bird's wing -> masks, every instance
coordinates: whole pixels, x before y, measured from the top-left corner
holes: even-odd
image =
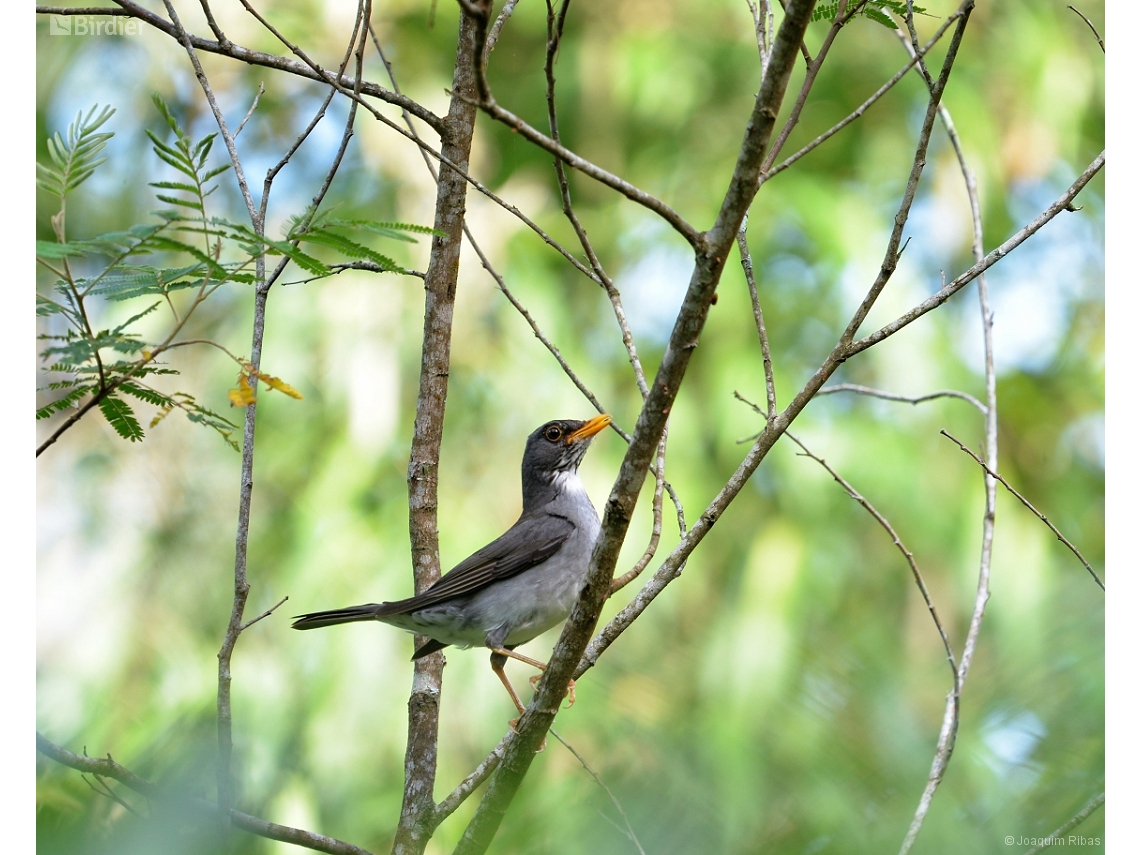
[[[560,515],[543,514],[522,518],[504,534],[469,557],[440,578],[433,586],[418,596],[381,605],[376,616],[407,613],[457,597],[473,593],[494,582],[514,576],[546,560],[556,553],[577,528],[572,521]]]

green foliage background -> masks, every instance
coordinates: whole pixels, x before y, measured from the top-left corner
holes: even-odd
[[[647,853],[873,853],[898,847],[928,774],[950,677],[938,639],[905,564],[885,534],[820,468],[782,441],[676,582],[586,678],[556,728],[608,783]],[[410,594],[405,480],[418,373],[422,302],[418,279],[349,272],[321,283],[277,286],[269,300],[264,368],[304,392],[304,402],[265,394],[259,403],[248,613],[290,601],[243,636],[233,661],[239,808],[386,852],[399,810],[411,638],[387,627],[358,625],[302,635],[288,629],[288,614]],[[39,459],[38,726],[48,737],[194,795],[212,797],[216,652],[229,614],[239,457],[213,434],[170,418],[139,443],[126,443],[92,415]],[[915,851],[971,854],[1003,847],[1005,836],[1045,836],[1104,787],[1104,596],[1046,528],[1001,492],[990,603],[964,701],[956,752]],[[713,220],[758,80],[752,24],[744,1],[576,2],[557,64],[566,145],[664,199],[703,229]],[[1104,560],[1103,176],[1080,195],[1081,212],[1062,216],[991,273],[999,370],[1000,468],[1100,568]],[[847,131],[765,186],[752,210],[750,232],[782,403],[819,363],[879,266],[926,96],[912,74]],[[946,99],[979,179],[988,250],[1056,197],[1104,146],[1104,59],[1088,28],[1060,0],[978,3]],[[973,606],[981,528],[982,483],[975,465],[937,432],[943,427],[977,447],[982,419],[961,400],[909,405],[832,395],[812,403],[793,431],[887,515],[916,556],[957,649]],[[547,418],[587,416],[590,409],[466,249],[458,297],[440,499],[441,557],[449,567],[505,529],[518,513],[517,467],[525,434]],[[69,204],[69,233],[81,238],[143,222],[158,205],[146,183],[167,177],[143,130],[163,128],[149,98],[156,90],[198,139],[214,128],[185,56],[164,35],[52,38],[37,23],[38,144],[94,102],[116,107],[106,161]],[[760,421],[732,392],[761,402],[764,381],[742,274],[732,262],[671,420],[670,477],[694,517],[733,470]],[[472,192],[468,220],[512,288],[621,425],[631,426],[640,402],[605,296],[508,215]],[[692,260],[679,239],[648,214],[584,179],[571,179],[580,214],[623,294],[646,366],[655,367]],[[492,851],[518,853],[634,852],[606,795],[553,739],[507,818]],[[143,821],[89,790],[76,772],[38,761],[40,852],[213,852],[190,816]],[[951,387],[982,397],[979,312],[974,290],[845,366],[838,378],[914,395]],[[952,150],[936,130],[902,265],[868,325],[910,306],[969,264],[968,210]],[[416,150],[365,117],[330,196],[339,216],[430,224],[434,192]],[[323,93],[316,85],[209,56],[202,58],[232,123],[244,115],[260,81],[267,90],[239,141],[255,184],[310,117]],[[480,651],[450,652],[445,676],[437,798],[443,796],[501,737],[512,709]],[[375,21],[404,91],[442,113],[454,54],[457,7],[401,0],[376,4]],[[906,61],[893,33],[863,18],[841,33],[787,154],[842,118]],[[547,155],[480,117],[472,172],[571,246]],[[490,78],[499,102],[543,127],[544,8],[521,2],[492,57]],[[341,104],[279,178],[270,212],[275,238],[307,204],[340,139]],[[340,56],[355,4],[276,1],[263,11],[328,66]],[[251,294],[238,285],[201,308],[194,333],[248,353]],[[170,359],[202,405],[222,411],[236,369],[221,353],[184,349]],[[616,434],[598,439],[582,470],[596,505],[604,499],[624,448]],[[216,9],[234,42],[281,53],[253,20]],[[649,537],[648,492],[621,563],[630,566]],[[423,271],[429,243],[376,247]],[[450,851],[473,802],[442,827],[429,852]],[[235,221],[243,212],[228,172],[216,200]],[[50,197],[42,196],[37,236],[50,241]],[[273,852],[285,846],[242,836],[241,852]],[[104,326],[129,317],[129,304],[105,306]],[[1103,840],[1103,811],[1077,831]],[[1080,6],[1103,32],[1103,3]],[[929,0],[931,15],[947,15],[955,4]],[[660,556],[677,540],[668,516]],[[553,633],[527,648],[545,657]],[[373,55],[367,77],[385,80]]]

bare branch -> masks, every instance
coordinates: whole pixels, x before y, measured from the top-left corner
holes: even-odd
[[[1027,855],[1037,855],[1051,846],[1061,843],[1068,832],[1079,825],[1105,803],[1105,792],[1101,793],[1095,796],[1078,812],[1061,826],[1045,838],[1041,840],[1039,844],[1024,854]]]
[[[770,420],[776,417],[777,407],[774,373],[769,344],[753,268],[753,264],[747,241],[748,218],[746,215],[737,237],[737,243],[753,309],[754,321],[758,333],[763,363],[767,404],[766,418]]]
[[[38,752],[61,764],[80,771],[116,780],[151,800],[163,801],[171,798],[161,787],[141,777],[114,761],[110,756],[98,759],[76,754],[53,743],[37,732],[36,747]],[[230,810],[229,815],[233,827],[261,837],[285,842],[331,855],[372,855],[367,850],[340,840],[311,832],[274,823],[237,811]],[[205,799],[180,800],[179,803],[216,815],[219,808]]]
[[[985,502],[977,586],[974,605],[965,641],[955,690],[947,699],[941,731],[925,787],[901,847],[899,855],[906,855],[915,841],[953,753],[960,717],[960,702],[962,686],[969,672],[989,597],[989,581],[991,573],[996,512],[996,483],[988,474],[984,481]],[[993,335],[993,316],[989,306],[987,284],[983,273],[979,278],[979,303],[983,334],[986,398],[984,410],[987,458],[996,463],[998,452],[997,406]],[[954,148],[970,204],[972,227],[972,249],[976,263],[982,260],[984,251],[981,212],[975,177],[969,167],[951,116],[944,104],[939,104],[939,115]],[[918,55],[918,40],[913,21],[913,0],[908,0],[906,21],[911,41],[900,35],[900,40],[913,59],[917,59],[919,71],[933,93],[934,85],[924,62]]]
[[[128,803],[109,786],[101,775],[93,775],[98,786],[90,782],[85,774],[81,774],[81,778],[93,792],[110,799],[135,816],[142,818],[144,816]]]
[[[497,18],[488,35],[486,42],[486,53],[488,54],[493,50],[495,45],[504,26],[511,16],[519,0],[506,0]]]
[[[246,115],[239,124],[233,135],[235,140],[255,111],[258,105],[260,98],[265,92],[265,88],[263,83],[259,83],[257,92]]]
[[[847,344],[852,340],[895,271],[901,252],[900,248],[902,236],[926,161],[926,154],[941,98],[946,86],[971,14],[974,7],[974,0],[964,0],[957,12],[952,15],[957,21],[938,80],[932,87],[924,120],[921,128],[914,158],[901,203],[896,214],[880,272],[840,338],[841,344]]]
[[[788,137],[798,122],[810,92],[833,43],[840,30],[853,16],[847,12],[848,0],[840,0],[835,17],[814,60],[809,64],[804,81],[793,105],[789,116],[767,155],[764,162],[763,170],[767,172],[782,149]]]
[[[573,671],[577,670],[612,584],[614,568],[643,483],[700,334],[732,244],[758,188],[762,161],[815,0],[792,0],[775,41],[769,70],[760,87],[740,150],[740,154],[714,226],[700,239],[695,268],[665,353],[634,430],[632,440],[606,505],[601,529],[580,598],[569,616],[533,703],[519,720],[519,737],[509,745],[481,803],[456,850],[457,855],[469,855],[486,851],[560,706]]]
[[[845,337],[857,328],[861,313],[867,311],[889,276],[886,263],[876,285],[855,315],[847,331],[806,384],[781,413],[769,420],[732,476],[682,537],[677,545],[633,601],[617,614],[597,636],[590,641],[574,672],[575,679],[593,666],[608,647],[681,572],[689,556],[736,497],[779,438],[843,362],[851,345],[845,343]],[[891,271],[898,255],[892,255],[892,246],[897,253],[897,242],[914,190],[913,186],[929,139],[930,127],[924,126],[916,155],[908,197],[904,198],[888,250]],[[967,0],[954,16],[959,22],[952,47],[948,53],[942,75],[943,86],[953,62],[955,50],[972,7],[972,0]],[[933,97],[927,114],[928,124],[932,125],[936,111]],[[732,233],[734,240],[743,220],[742,216]]]
[[[274,605],[257,616],[240,625],[240,630],[243,631],[256,623],[269,616],[285,602],[289,599],[287,595]]]
[[[134,13],[125,9],[105,7],[65,7],[36,5],[36,14],[43,14],[73,16],[99,16],[122,17],[134,17]]]
[[[515,735],[512,731],[508,733],[499,743],[453,791],[448,797],[436,805],[430,821],[433,828],[450,815],[491,775],[498,766],[506,746]]]
[[[802,441],[789,432],[786,432],[787,437],[800,447],[804,455],[818,463],[841,485],[851,498],[863,507],[890,536],[893,543],[906,560],[941,639],[953,677],[953,689],[956,694],[958,689],[959,674],[953,651],[945,629],[938,615],[923,577],[912,552],[905,545],[887,518],[880,513],[869,501],[860,494],[822,458],[811,452]]]
[[[438,509],[439,462],[450,371],[451,338],[466,206],[467,172],[477,111],[471,103],[474,93],[474,29],[468,17],[461,16],[457,38],[457,53],[452,96],[440,154],[460,169],[441,168],[437,189],[431,256],[425,280],[424,326],[419,386],[408,472],[409,506],[409,531],[416,594],[423,592],[439,578]],[[437,653],[416,660],[408,709],[408,734],[405,753],[405,783],[400,818],[392,848],[393,855],[422,852],[432,832],[427,823],[435,812],[433,797],[437,761],[440,697],[442,689],[443,656]]]
[[[986,462],[954,436],[945,430],[939,432],[955,443],[964,452],[974,459],[989,477],[999,482],[1030,511],[1047,526],[1057,539],[1065,545],[1078,559],[1101,589],[1105,590],[1105,584],[1074,544],[1064,536],[1057,527],[999,473],[988,466]]]
[[[969,403],[985,416],[987,409],[983,403],[973,396],[957,390],[942,390],[915,397],[907,396],[857,384],[844,383],[825,387],[819,390],[818,395],[827,395],[842,392],[848,392],[892,401],[908,403],[914,405],[942,398],[953,398],[962,400]]]
[[[663,497],[666,485],[664,476],[667,439],[667,428],[659,444],[655,471],[655,485],[652,505],[653,519],[650,540],[641,557],[631,569],[613,581],[610,590],[610,597],[640,576],[653,558],[658,547],[662,530],[663,506]]]
[[[788,168],[864,114],[868,109],[900,81],[917,62],[917,58],[911,60],[897,72],[857,108],[853,112],[775,167],[771,168],[765,175],[765,181]],[[952,15],[939,28],[923,47],[920,55],[924,56],[943,36],[955,19]]]
[[[333,83],[336,79],[333,73],[319,67],[314,68],[298,60],[248,49],[229,41],[221,42],[190,35],[190,41],[195,50],[222,55],[250,65],[262,66],[320,82]],[[361,93],[406,109],[438,131],[442,127],[443,119],[425,108],[416,101],[366,81],[359,84]],[[113,0],[121,9],[115,11],[103,10],[101,14],[125,14],[138,19],[180,41],[181,37],[176,26],[132,0]],[[37,6],[37,14],[68,14],[53,7]],[[350,89],[356,86],[357,80],[340,79],[340,83]],[[100,14],[93,11],[85,14]]]
[[[483,71],[482,59],[485,46],[490,3],[482,4],[468,0],[459,0],[459,5],[476,26],[476,68],[477,106],[494,119],[507,125],[524,138],[555,156],[578,171],[621,193],[632,201],[658,214],[696,249],[700,241],[700,234],[673,209],[660,200],[619,177],[586,160],[527,123],[520,117],[498,105],[491,93]]]
[[[587,773],[592,777],[595,782],[606,794],[621,817],[624,825],[624,829],[619,829],[633,844],[641,855],[646,855],[645,851],[639,841],[620,802],[608,786],[604,783],[599,775],[573,747],[555,731],[551,728],[550,733],[577,759]]]
[[[1019,246],[1070,205],[1073,199],[1105,165],[1105,155],[1102,151],[1060,197],[1036,218],[1000,245],[929,298],[874,333],[850,343],[845,349],[846,356],[851,356],[887,338],[925,314],[943,304],[952,296]]]
[[[1073,6],[1069,4],[1068,8],[1084,20],[1093,33],[1103,52],[1105,51],[1105,44],[1103,39],[1093,23],[1081,12]]]

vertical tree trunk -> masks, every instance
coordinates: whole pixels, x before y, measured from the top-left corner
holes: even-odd
[[[449,379],[452,326],[465,212],[467,181],[441,162],[433,227],[442,234],[434,237],[425,283],[425,320],[417,411],[408,473],[410,538],[416,594],[421,592],[440,577],[437,516],[438,504],[438,468]],[[405,788],[401,814],[392,850],[395,855],[417,855],[423,852],[431,833],[424,823],[434,809],[433,794],[437,760],[438,720],[443,660],[441,653],[416,661],[409,707],[409,725],[405,759]],[[441,145],[442,155],[466,173],[476,117],[474,72],[472,63],[474,26],[465,14],[460,20],[452,98]]]

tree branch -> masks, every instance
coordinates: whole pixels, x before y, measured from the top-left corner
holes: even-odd
[[[1102,151],[1060,197],[1036,218],[949,283],[943,286],[938,292],[877,331],[861,339],[852,342],[844,349],[845,359],[887,338],[925,314],[945,303],[948,299],[1015,249],[1061,212],[1069,209],[1072,201],[1105,164],[1105,153]]]
[[[969,672],[988,601],[996,514],[996,484],[988,474],[984,480],[985,505],[983,513],[981,547],[975,601],[953,692],[947,698],[940,734],[924,790],[900,850],[900,855],[907,855],[917,837],[953,753],[961,714],[961,691]],[[993,316],[989,306],[986,281],[983,273],[979,278],[979,304],[983,334],[986,398],[984,413],[987,458],[996,463],[998,452],[997,404],[993,338]],[[970,205],[972,229],[972,249],[976,263],[983,259],[983,234],[980,205],[974,176],[970,169],[948,109],[940,103],[939,114],[956,154]],[[935,86],[923,60],[918,55],[917,34],[913,21],[913,0],[907,0],[906,22],[911,38],[910,42],[899,32],[900,40],[913,59],[918,59],[918,71],[933,93]]]
[[[959,673],[952,648],[943,624],[938,615],[923,577],[912,552],[905,545],[887,518],[883,515],[847,481],[841,476],[822,458],[811,452],[802,441],[787,431],[788,438],[802,449],[803,454],[821,465],[845,491],[873,517],[891,538],[893,543],[906,560],[940,637],[952,672],[954,693],[958,692]],[[758,408],[752,405],[757,412],[761,412]]]
[[[466,206],[466,182],[462,173],[445,166],[441,167],[437,189],[431,256],[425,280],[425,311],[420,380],[408,473],[410,538],[416,594],[421,593],[440,577],[437,510],[438,506],[439,461],[450,370],[451,335]],[[405,787],[400,819],[392,849],[394,855],[422,853],[431,833],[427,823],[435,809],[433,798],[438,746],[438,719],[444,657],[438,653],[416,660],[409,710],[408,740],[405,755]],[[442,154],[465,173],[468,166],[475,123],[473,53],[474,29],[468,17],[460,17],[453,91],[443,139]]]
[[[36,737],[36,750],[46,757],[78,771],[116,780],[151,800],[162,801],[170,798],[161,787],[141,777],[114,761],[110,756],[98,759],[76,754],[53,743],[37,732]],[[312,832],[274,823],[231,809],[229,817],[233,827],[258,836],[289,843],[332,855],[372,855],[369,851],[346,842]],[[195,799],[189,802],[195,808],[215,814],[219,811],[217,806],[205,800]]]
[[[821,396],[842,392],[850,392],[891,401],[902,402],[914,405],[946,397],[959,399],[969,403],[985,415],[988,410],[983,403],[973,396],[957,390],[942,390],[915,397],[907,396],[857,384],[844,383],[823,387],[817,394]]]
[[[999,482],[1016,498],[1039,519],[1045,524],[1056,537],[1062,543],[1075,555],[1101,589],[1105,591],[1105,584],[1079,550],[1060,531],[1057,527],[999,473],[993,469],[981,458],[945,429],[939,432],[952,441],[964,452],[974,459],[985,472],[987,476]]]
[[[713,228],[694,244],[699,246],[694,271],[664,357],[638,419],[629,448],[605,508],[601,532],[595,546],[582,594],[568,619],[534,701],[519,721],[519,737],[510,743],[482,801],[455,852],[460,855],[486,852],[558,709],[571,676],[585,650],[612,583],[614,568],[643,482],[704,323],[726,259],[758,187],[762,161],[815,0],[792,0],[775,42],[769,68],[756,99],[733,176]]]
[[[1101,793],[1095,796],[1078,812],[1061,826],[1041,841],[1037,846],[1027,851],[1024,855],[1038,855],[1051,846],[1062,843],[1066,834],[1079,825],[1105,803],[1105,792]]]
[[[190,35],[191,44],[197,50],[229,57],[245,63],[269,68],[320,82],[333,83],[337,78],[333,73],[318,67],[314,69],[301,61],[248,49],[229,41],[221,42]],[[359,85],[361,93],[406,109],[438,131],[443,125],[444,120],[413,100],[372,83],[363,82]],[[113,0],[122,10],[104,10],[101,14],[126,15],[136,18],[178,40],[180,36],[176,26],[132,0]],[[36,6],[37,14],[99,14],[92,11],[71,11],[57,7]],[[341,79],[341,84],[353,89],[357,82],[353,80]]]

